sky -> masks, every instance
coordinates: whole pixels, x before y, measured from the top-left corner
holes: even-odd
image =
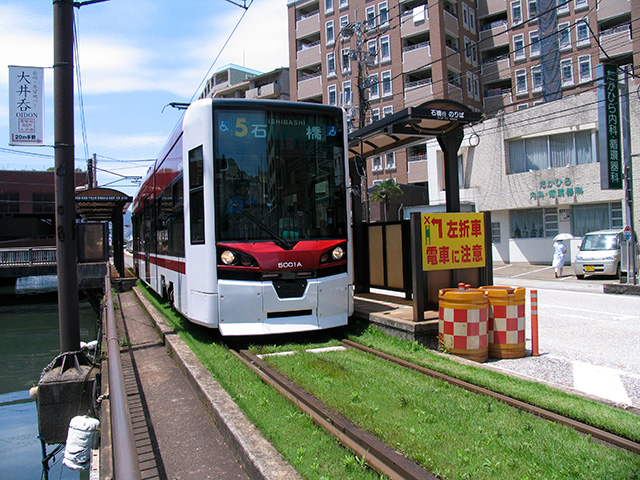
[[[193,0],[110,0],[74,8],[77,32],[82,99],[87,142],[83,142],[79,89],[75,83],[75,149],[76,167],[86,170],[87,156],[97,155],[98,183],[134,196],[138,186],[133,177],[143,176],[158,154],[184,112],[167,106],[171,102],[188,102],[198,97],[209,77],[222,66],[234,64],[264,72],[288,65],[287,22],[287,0]],[[0,0],[0,66],[5,66],[0,78],[0,113],[0,139],[0,177],[3,170],[45,170],[54,166],[53,57],[53,0]],[[8,65],[45,67],[44,147],[17,147],[9,145]],[[247,11],[236,4],[248,4]]]

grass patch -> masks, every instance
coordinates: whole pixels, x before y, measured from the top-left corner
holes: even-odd
[[[640,457],[621,450],[593,442],[569,428],[545,421],[482,395],[478,395],[355,350],[350,349],[342,352],[303,353],[287,356],[268,356],[265,360],[321,399],[337,411],[438,476],[445,479],[576,479],[640,478]]]

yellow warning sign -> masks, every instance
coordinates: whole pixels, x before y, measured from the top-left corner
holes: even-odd
[[[442,214],[422,214],[422,238],[423,270],[428,271],[480,267],[484,267],[486,263],[484,213],[444,213]]]

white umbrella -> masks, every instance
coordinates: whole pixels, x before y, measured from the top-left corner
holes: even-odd
[[[564,240],[574,239],[573,235],[572,235],[568,233],[561,233],[557,235],[554,238],[555,241]]]

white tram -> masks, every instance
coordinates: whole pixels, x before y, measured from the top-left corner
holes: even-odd
[[[323,105],[270,100],[204,99],[189,105],[182,121],[146,176],[133,204],[134,264],[137,275],[194,323],[220,329],[221,335],[244,336],[315,330],[345,325],[353,310],[352,260],[348,186],[346,121],[343,109]]]

